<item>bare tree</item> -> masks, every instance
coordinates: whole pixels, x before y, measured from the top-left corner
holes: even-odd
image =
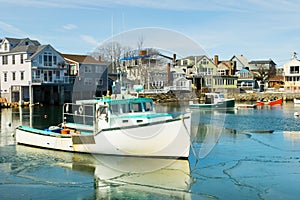
[[[109,42],[99,46],[93,54],[94,57],[98,57],[101,56],[101,60],[105,61],[110,63],[109,68],[109,72],[116,73],[117,73],[117,69],[121,66],[121,60],[119,60],[123,57],[125,57],[130,54],[131,50],[132,51],[130,47],[126,46],[122,46],[120,43],[116,42]]]
[[[269,72],[270,74],[269,70],[261,66],[262,67],[259,67],[257,71],[253,72],[254,75],[257,81],[260,82],[260,91],[262,91],[265,89],[263,88],[265,83],[268,80],[269,76]]]

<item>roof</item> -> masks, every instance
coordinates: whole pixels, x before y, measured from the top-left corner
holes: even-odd
[[[64,58],[74,62],[82,63],[95,64],[101,64],[103,63],[95,59],[91,56],[87,55],[83,55],[67,54],[61,54]]]
[[[14,43],[18,44],[24,42],[22,41],[30,40],[33,44],[37,46],[41,44],[36,40],[32,40],[29,38],[24,38],[20,39],[16,38],[10,38],[6,37],[5,39],[12,43]]]
[[[270,76],[269,81],[283,81],[284,79],[283,75],[277,75],[273,77],[271,77]]]
[[[275,64],[275,62],[271,59],[267,60],[258,60],[250,61],[249,64],[268,64],[272,63]]]
[[[38,46],[28,45],[26,46],[17,46],[10,51],[8,52],[1,52],[0,54],[14,53],[18,53],[23,52],[30,53],[32,54],[29,59],[33,58],[35,56],[45,48],[51,45],[42,45]]]
[[[247,67],[248,65],[248,61],[246,57],[242,55],[235,55],[229,60],[233,60],[234,57],[243,64],[243,66]]]

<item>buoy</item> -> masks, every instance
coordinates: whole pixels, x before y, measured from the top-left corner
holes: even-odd
[[[299,113],[298,112],[294,112],[294,117],[299,117]]]
[[[44,119],[47,119],[47,115],[45,113],[44,115]]]
[[[62,129],[61,132],[61,134],[69,134],[70,132],[70,130],[68,129]]]

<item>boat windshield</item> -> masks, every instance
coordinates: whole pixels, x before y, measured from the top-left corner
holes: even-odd
[[[154,110],[152,102],[131,102],[129,103],[112,104],[110,105],[110,109],[112,113],[113,114],[127,113],[136,112],[149,112]]]
[[[220,99],[221,98],[225,98],[224,94],[219,94]]]

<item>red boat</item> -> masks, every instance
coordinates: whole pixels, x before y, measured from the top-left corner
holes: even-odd
[[[257,106],[261,106],[270,105],[268,106],[282,105],[282,98],[277,99],[273,100],[265,101],[262,99],[263,100],[258,100],[256,103]]]

